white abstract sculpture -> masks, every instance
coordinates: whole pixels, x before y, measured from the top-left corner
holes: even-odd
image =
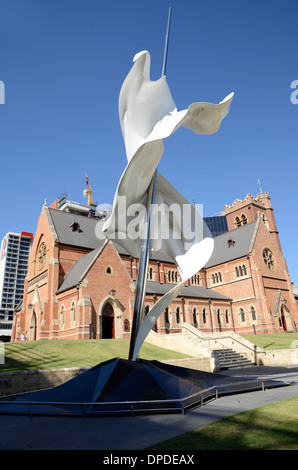
[[[147,193],[163,153],[163,140],[182,126],[192,130],[197,134],[212,134],[218,130],[222,120],[228,113],[233,96],[233,92],[218,104],[204,103],[193,103],[186,110],[178,111],[173,100],[165,75],[156,81],[150,81],[150,53],[143,51],[134,56],[134,64],[122,86],[119,99],[119,115],[126,151],[128,163],[119,182],[114,199],[112,214],[103,226],[103,231],[108,238],[116,240],[132,256],[138,258],[140,253],[142,237],[137,238],[130,228],[129,219],[129,208],[136,204],[146,206]],[[166,227],[162,224],[155,225],[154,211],[152,215],[152,232],[156,235],[150,239],[150,252],[158,250],[167,255],[177,266],[182,280],[159,300],[146,316],[137,333],[133,356],[133,361],[137,356],[139,350],[158,317],[172,301],[182,291],[185,281],[198,272],[208,261],[213,251],[214,244],[213,239],[198,213],[191,207],[189,219],[195,217],[196,230],[190,243],[188,235],[191,220],[177,220],[175,224],[168,227],[170,207],[175,204],[182,208],[189,203],[161,175],[157,173],[154,204],[162,205]],[[146,214],[137,219],[142,230],[146,227]],[[120,209],[120,199],[126,197],[127,213]],[[177,237],[177,226],[181,232]],[[163,236],[164,232],[171,236]]]

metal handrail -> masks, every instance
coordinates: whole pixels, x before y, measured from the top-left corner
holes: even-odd
[[[99,413],[111,414],[112,411],[102,410],[99,411],[85,410],[90,407],[96,408],[113,406],[113,408],[123,406],[125,405],[126,409],[115,409],[112,413],[130,413],[133,417],[135,413],[146,412],[153,412],[149,405],[155,405],[154,411],[157,412],[173,411],[177,412],[180,409],[183,414],[187,408],[204,405],[204,395],[213,392],[213,398],[217,399],[219,395],[219,389],[242,385],[253,384],[259,385],[264,392],[265,388],[265,381],[270,379],[266,379],[258,379],[235,382],[219,385],[214,385],[201,391],[180,399],[158,400],[131,401],[99,402],[88,402],[84,403],[74,402],[41,402],[33,401],[19,402],[8,400],[2,400],[0,397],[0,415],[1,413],[1,405],[30,406],[30,413],[22,411],[22,414],[28,414],[33,415],[33,406],[55,406],[55,408],[60,406],[77,407],[81,407],[81,412],[84,417],[88,415],[92,416]],[[175,403],[175,408],[163,408],[162,405],[170,405]],[[60,414],[56,411],[47,413],[48,414]],[[206,398],[211,400],[212,396],[208,395]],[[160,408],[156,408],[156,405],[160,405]],[[285,381],[284,385],[289,385]],[[140,408],[140,404],[145,407]],[[186,404],[190,401],[189,405]]]
[[[242,367],[242,363],[241,358],[242,360],[243,356],[247,358],[248,357],[248,353],[244,351],[239,352],[235,351],[228,347],[224,345],[226,348],[234,352],[234,353],[238,355],[235,358],[235,362],[240,364],[241,368]],[[224,361],[226,358],[226,353],[225,349],[222,349],[224,356]],[[215,342],[219,342],[221,344],[223,344],[218,341],[216,339]],[[217,350],[212,350],[215,351]],[[241,357],[238,357],[239,356]]]
[[[233,331],[229,331],[231,332],[222,332],[221,339],[226,339],[231,340],[236,342],[247,349],[253,353],[256,353],[255,346],[253,344],[254,348],[250,347],[250,346],[245,344],[245,345],[237,338],[231,336],[233,335],[228,333],[236,333]],[[206,333],[201,331],[197,331],[197,335],[200,339],[203,342],[208,341],[209,343],[209,349],[211,349],[210,345],[210,341],[217,341],[221,344],[217,338],[215,337],[210,336]],[[266,352],[259,349],[264,349],[258,347],[258,348],[258,354],[263,354]],[[203,332],[203,335],[199,334]],[[188,324],[184,325],[187,326],[187,325]]]
[[[218,343],[221,345],[223,350],[226,349],[230,349],[230,348],[216,339],[212,339],[212,342],[213,340],[215,344]],[[209,349],[212,350],[213,350],[210,345],[210,338],[209,340]]]

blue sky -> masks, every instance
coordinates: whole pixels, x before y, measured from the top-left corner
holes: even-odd
[[[123,81],[130,69],[135,53],[147,49],[152,56],[151,79],[158,79],[161,74],[168,8],[173,6],[167,70],[167,80],[178,109],[184,109],[194,101],[219,102],[233,90],[235,95],[230,112],[216,135],[198,136],[182,128],[165,142],[165,152],[158,170],[189,200],[204,205],[204,216],[211,216],[219,213],[238,198],[243,199],[249,192],[254,196],[259,192],[258,177],[264,190],[270,193],[277,225],[292,281],[298,286],[297,223],[297,140],[298,106],[291,103],[291,83],[298,78],[298,32],[297,28],[298,0],[210,0],[206,2],[195,0],[124,0],[0,0],[0,79],[5,85],[5,104],[0,106],[0,146],[1,168],[0,203],[0,240],[9,231],[35,231],[44,200],[49,204],[66,192],[69,199],[86,203],[81,193],[86,187],[84,174],[88,172],[96,203],[112,203],[117,184],[127,162],[118,117],[118,96]]]

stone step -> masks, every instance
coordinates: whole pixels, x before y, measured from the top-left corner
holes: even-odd
[[[226,369],[244,367],[250,367],[254,365],[254,363],[252,362],[242,354],[235,351],[231,349],[222,349],[218,350],[213,350],[214,353],[217,359],[220,369]]]

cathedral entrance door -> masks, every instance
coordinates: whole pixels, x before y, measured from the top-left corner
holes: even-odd
[[[284,312],[283,311],[282,309],[281,314],[281,323],[284,331],[287,331],[287,325]]]
[[[282,305],[281,310],[281,323],[284,331],[287,331],[287,326],[285,317],[284,308]]]
[[[37,320],[35,311],[34,310],[30,321],[29,339],[31,341],[35,341],[36,339],[37,324]]]
[[[110,303],[106,303],[103,308],[102,313],[102,339],[114,339],[115,337],[114,313],[113,309]]]

